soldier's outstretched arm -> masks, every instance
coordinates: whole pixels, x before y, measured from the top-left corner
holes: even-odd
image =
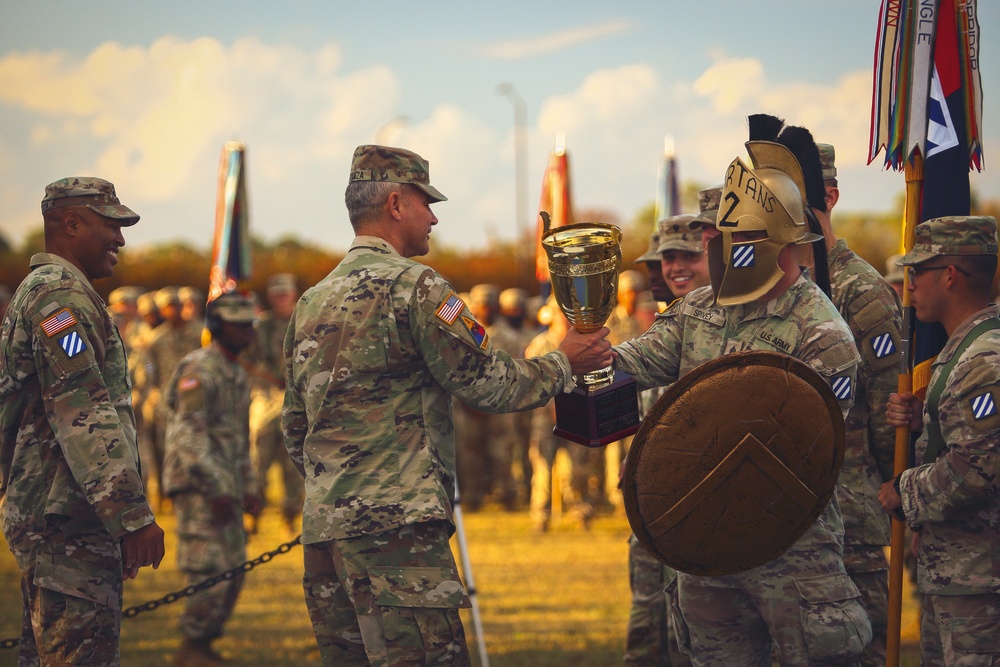
[[[606,337],[610,332],[609,327],[604,327],[594,332],[586,334],[579,333],[571,326],[558,349],[564,353],[569,359],[573,373],[579,375],[592,372],[610,366],[613,362],[616,355]]]

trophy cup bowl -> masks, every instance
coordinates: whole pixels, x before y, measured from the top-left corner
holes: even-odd
[[[616,306],[619,273],[622,261],[620,243],[622,234],[618,226],[602,223],[577,223],[548,230],[541,239],[547,256],[553,295],[560,308],[574,328],[581,333],[591,333],[602,328]],[[604,445],[634,433],[638,428],[638,405],[634,379],[623,373],[616,373],[612,366],[577,377],[577,389],[570,393],[557,396],[555,434],[578,443],[593,447]]]

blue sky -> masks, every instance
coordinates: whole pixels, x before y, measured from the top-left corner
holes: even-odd
[[[903,175],[866,164],[877,0],[717,2],[355,2],[296,0],[277,2],[69,2],[4,0],[0,25],[0,233],[16,242],[40,222],[38,207],[45,183],[67,175],[99,175],[115,182],[122,200],[143,216],[126,238],[132,245],[177,240],[207,248],[211,239],[219,151],[229,138],[246,142],[253,232],[271,241],[290,233],[331,249],[346,249],[353,235],[342,202],[352,150],[359,144],[378,141],[411,148],[430,160],[432,181],[450,200],[434,206],[440,220],[431,240],[482,248],[493,238],[514,239],[517,226],[512,101],[497,90],[509,82],[524,101],[528,120],[527,223],[533,225],[545,162],[559,132],[566,136],[575,208],[606,211],[626,222],[655,198],[657,170],[666,135],[673,135],[681,180],[716,185],[733,157],[743,154],[747,114],[768,111],[811,129],[817,139],[837,146],[842,196],[839,210],[888,211],[903,188]],[[982,48],[986,171],[972,176],[973,187],[984,199],[1000,199],[1000,175],[991,168],[1000,139],[1000,112],[993,103],[999,87],[1000,2],[979,2]]]

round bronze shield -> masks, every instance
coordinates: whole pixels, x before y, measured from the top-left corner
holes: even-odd
[[[844,421],[836,398],[824,379],[804,363],[781,353],[752,351],[727,355],[698,367],[669,388],[646,417],[630,448],[623,478],[623,491],[627,516],[637,538],[660,561],[680,571],[700,575],[734,574],[767,563],[785,552],[815,521],[833,494],[844,456]]]

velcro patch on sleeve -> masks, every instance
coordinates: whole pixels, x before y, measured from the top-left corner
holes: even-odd
[[[436,311],[438,317],[449,325],[454,323],[466,305],[456,293],[451,292],[449,296],[441,303]]]
[[[489,343],[489,336],[483,327],[474,319],[462,316],[462,320],[475,342],[480,348],[485,350]]]
[[[39,325],[45,334],[50,337],[76,324],[77,320],[71,311],[67,307],[42,321]]]

